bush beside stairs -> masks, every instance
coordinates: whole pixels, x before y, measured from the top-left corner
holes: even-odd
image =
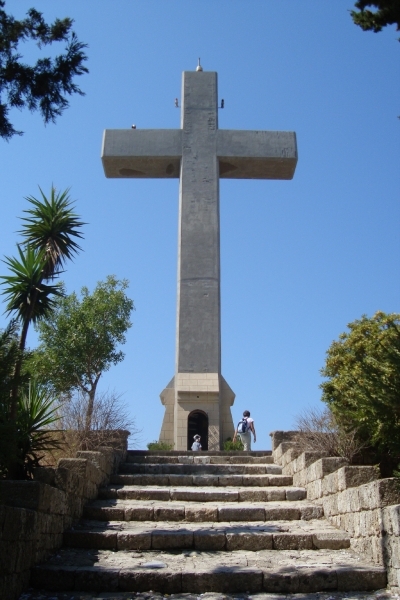
[[[34,589],[51,591],[136,592],[153,591],[165,594],[218,592],[223,593],[299,593],[378,590],[386,587],[386,573],[384,568],[366,561],[350,549],[350,539],[346,532],[335,528],[324,518],[322,505],[307,500],[305,488],[293,486],[292,477],[282,475],[281,467],[273,463],[271,452],[207,452],[197,453],[177,451],[163,452],[129,451],[117,474],[112,477],[109,485],[100,489],[99,498],[85,507],[82,520],[64,533],[64,546],[46,562],[32,569],[31,585]]]

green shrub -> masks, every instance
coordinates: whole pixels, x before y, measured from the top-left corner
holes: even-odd
[[[55,404],[55,400],[43,386],[32,380],[28,393],[22,392],[19,398],[19,406],[16,424],[8,416],[8,408],[3,401],[0,405],[0,478],[25,479],[32,479],[34,470],[40,465],[41,459],[49,452],[59,448],[60,444],[50,427],[57,423],[58,419],[57,412],[58,408]]]
[[[241,441],[238,437],[234,443],[231,438],[227,438],[227,439],[224,443],[223,447],[225,451],[243,451],[244,449],[243,443]]]
[[[348,324],[348,331],[339,335],[339,339],[331,344],[327,352],[325,366],[320,372],[326,379],[320,386],[323,392],[322,399],[333,413],[336,423],[347,432],[355,431],[358,439],[373,451],[380,465],[381,477],[391,477],[400,460],[400,414],[399,409],[400,387],[400,314],[387,314],[379,311],[370,318],[364,315],[360,319]]]
[[[147,444],[147,447],[149,451],[169,451],[173,450],[173,445],[163,441],[154,441]]]

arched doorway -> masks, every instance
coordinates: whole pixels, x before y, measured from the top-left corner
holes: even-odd
[[[201,436],[201,440],[202,450],[208,450],[208,417],[206,413],[200,410],[194,410],[189,414],[188,419],[188,450],[190,450],[193,443],[193,439],[194,435],[198,434]]]

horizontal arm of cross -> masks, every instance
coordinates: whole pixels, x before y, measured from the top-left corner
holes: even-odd
[[[292,179],[297,162],[297,150],[295,132],[254,131],[240,130],[219,130],[217,138],[217,155],[219,159],[219,166],[220,178],[251,179]]]
[[[216,130],[216,154],[219,160],[220,178],[251,179],[289,179],[293,177],[297,161],[297,149],[295,133],[291,132],[224,130]],[[118,178],[176,178],[180,176],[180,161],[182,154],[182,129],[172,130],[133,130],[106,130],[104,134],[102,157],[104,170],[107,177]]]
[[[102,159],[105,175],[109,178],[179,178],[180,170],[180,163],[182,152],[182,129],[134,130],[117,129],[119,130],[105,130],[103,138]]]

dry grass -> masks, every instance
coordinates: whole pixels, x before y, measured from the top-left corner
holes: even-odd
[[[60,458],[72,458],[76,456],[76,452],[83,450],[96,450],[100,447],[107,446],[123,450],[126,430],[130,433],[129,442],[129,447],[137,447],[140,442],[140,431],[136,426],[134,418],[130,417],[126,404],[121,401],[121,396],[111,392],[105,392],[97,396],[95,400],[92,418],[92,426],[90,430],[85,429],[85,425],[87,406],[87,399],[83,394],[79,393],[63,401],[59,410],[59,430],[53,432],[54,436],[59,442],[60,447],[46,454],[41,461],[42,466],[54,466]]]
[[[357,430],[352,430],[346,431],[336,423],[334,416],[328,408],[321,409],[313,408],[306,408],[303,412],[298,415],[295,420],[295,424],[298,432],[294,440],[299,446],[302,451],[316,451],[325,452],[330,456],[344,457],[348,459],[349,463],[353,463],[355,458],[367,445],[361,442],[357,438]]]

